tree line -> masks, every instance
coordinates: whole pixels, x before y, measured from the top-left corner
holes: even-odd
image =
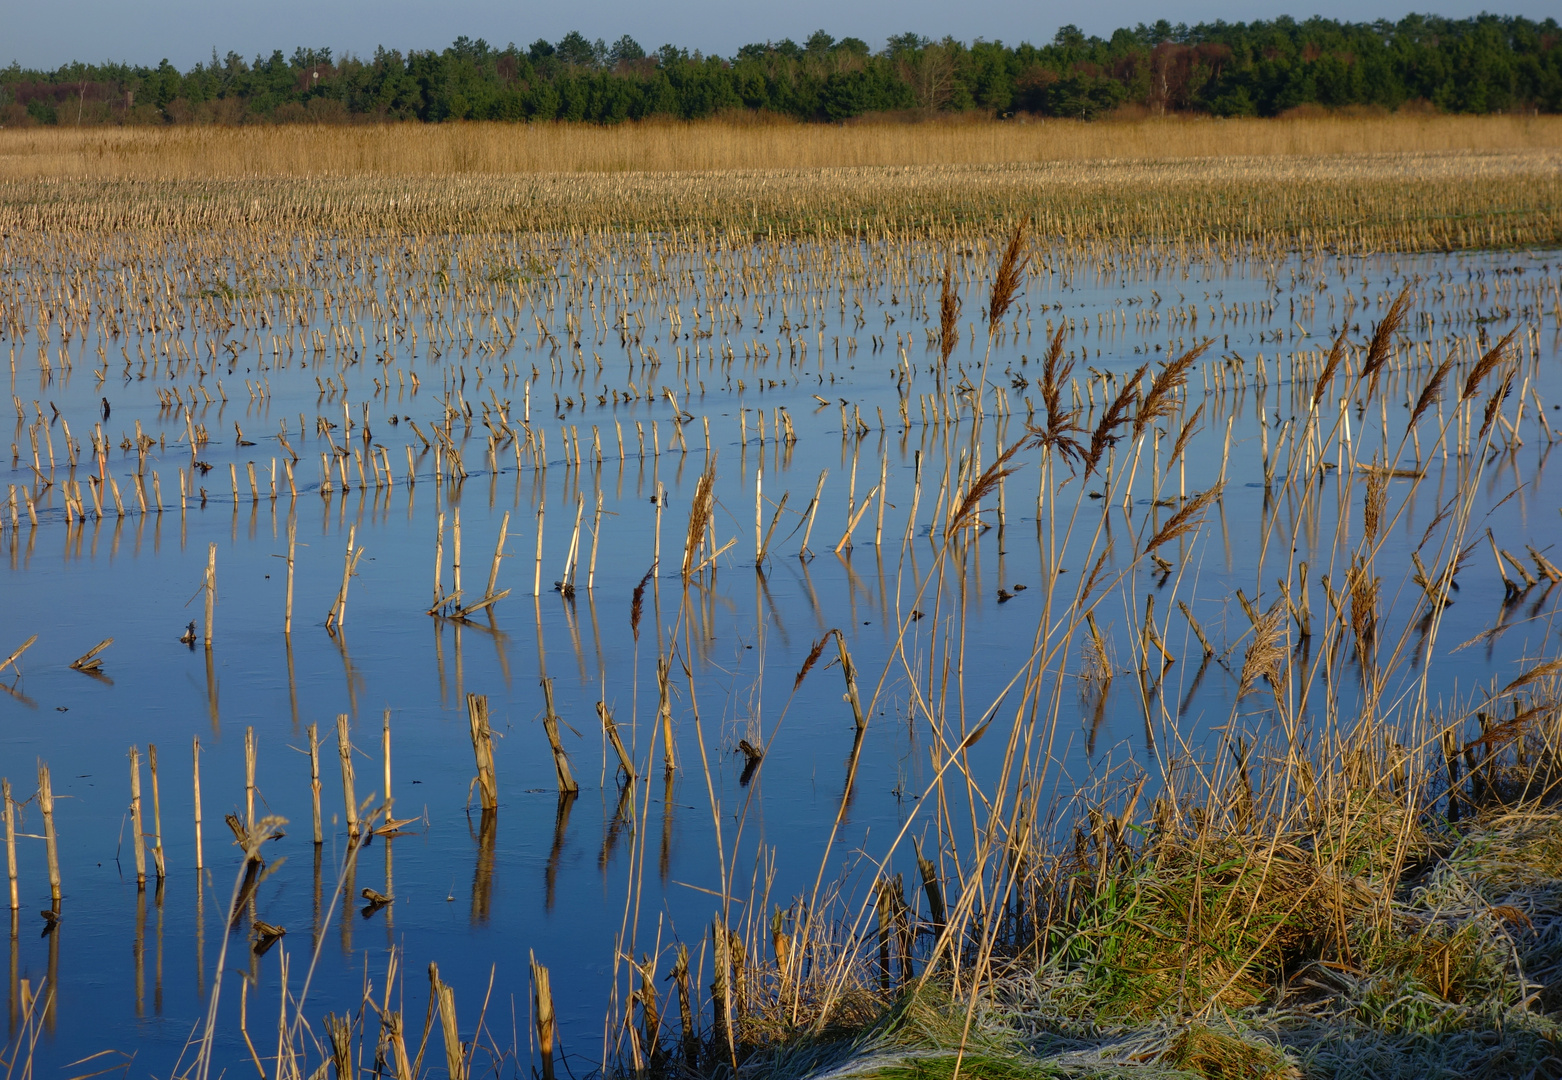
[[[929,39],[911,32],[892,36],[877,51],[859,38],[836,39],[821,29],[804,40],[749,44],[726,57],[665,45],[651,53],[626,34],[610,45],[573,31],[557,41],[498,47],[462,36],[442,51],[375,50],[373,57],[337,56],[328,48],[301,48],[246,60],[234,51],[181,72],[171,64],[72,63],[50,72],[13,65],[0,70],[0,125],[497,120],[614,122],[661,117],[695,119],[737,112],[771,113],[806,121],[838,122],[867,114],[1018,113],[1088,119],[1123,111],[1271,117],[1304,107],[1398,109],[1406,106],[1460,113],[1562,110],[1562,31],[1556,22],[1485,14],[1464,20],[1414,14],[1395,22],[1350,23],[1324,19],[1137,25],[1103,38],[1063,25],[1045,45]]]

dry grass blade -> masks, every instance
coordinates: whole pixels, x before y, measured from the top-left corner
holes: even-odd
[[[1143,549],[1146,555],[1161,546],[1179,537],[1196,530],[1202,522],[1203,513],[1220,493],[1221,487],[1217,485],[1195,495],[1185,503],[1155,534]]]
[[[1015,472],[1018,467],[1008,467],[1008,463],[1023,446],[1024,442],[1017,442],[1002,453],[966,490],[952,508],[946,530],[946,538],[951,538],[961,529],[974,523],[982,500],[997,489],[1000,481]]]
[[[1518,329],[1511,330],[1478,360],[1467,375],[1459,398],[1461,402],[1473,397],[1488,374],[1498,366]]]
[[[1128,409],[1137,393],[1138,384],[1149,367],[1146,363],[1124,380],[1118,394],[1104,409],[1100,420],[1092,433],[1090,445],[1084,457],[1085,473],[1087,477],[1097,468],[1106,449],[1116,438],[1113,431],[1127,421]]]
[[[1029,261],[1029,255],[1022,255],[1026,225],[1023,218],[1016,226],[1002,257],[991,289],[989,311],[989,331],[993,333],[1011,305],[1022,281]]]
[[[1163,365],[1153,381],[1150,390],[1146,393],[1134,419],[1132,436],[1136,441],[1147,427],[1158,419],[1170,415],[1176,400],[1177,391],[1186,385],[1188,372],[1197,360],[1212,344],[1213,339],[1208,339]]]
[[[959,340],[958,318],[961,307],[961,300],[953,285],[952,261],[946,256],[940,299],[940,364],[947,365],[948,359]]]

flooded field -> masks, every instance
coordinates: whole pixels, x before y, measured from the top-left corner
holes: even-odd
[[[11,235],[0,241],[0,347],[9,357],[14,421],[0,491],[0,661],[0,763],[15,811],[7,1030],[36,1075],[313,1074],[338,1040],[362,1067],[401,1075],[395,1045],[430,1069],[459,1031],[454,1071],[580,1074],[743,1041],[742,1028],[882,997],[938,959],[1041,922],[1014,866],[1091,843],[1200,792],[1235,817],[1257,813],[1275,777],[1316,777],[1286,795],[1304,803],[1373,787],[1427,793],[1453,816],[1486,755],[1524,750],[1523,725],[1553,724],[1559,478],[1546,470],[1562,402],[1562,251],[1363,256],[1182,245],[1053,245],[1041,235],[946,246],[910,241],[817,244],[604,234],[346,239],[211,235],[195,240]],[[431,1004],[429,964],[454,1001]]]

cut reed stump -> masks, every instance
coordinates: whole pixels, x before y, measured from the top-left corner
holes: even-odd
[[[658,690],[658,714],[662,731],[664,766],[664,774],[670,777],[676,768],[676,755],[673,737],[669,682],[671,660],[669,656],[659,656],[657,672]]]
[[[356,567],[364,552],[363,547],[355,547],[356,526],[350,526],[344,562],[344,569],[339,590],[326,619],[326,629],[333,638],[345,624],[348,592],[350,580],[356,573]]]
[[[318,848],[323,842],[321,812],[321,786],[319,762],[319,742],[317,725],[311,723],[307,729],[311,775],[311,790],[313,817],[313,842]]]
[[[133,845],[136,873],[136,881],[138,889],[144,889],[146,877],[144,834],[140,782],[140,761],[139,750],[135,745],[129,749],[131,801],[131,818]]]
[[[642,1029],[641,1040],[646,1054],[651,1064],[659,1063],[663,1057],[660,1041],[661,1016],[659,999],[656,988],[656,969],[655,960],[643,952],[636,969],[640,977],[640,984],[636,996],[641,1008]]]
[[[44,823],[48,872],[52,902],[57,905],[61,898],[60,873],[57,840],[54,818],[54,800],[50,775],[48,766],[40,761],[37,768],[38,782],[37,800]]]
[[[430,963],[429,974],[431,989],[431,1004],[438,1010],[443,1038],[449,1080],[467,1080],[466,1046],[460,1041],[453,989],[441,981],[436,964]]]
[[[13,914],[19,909],[19,895],[16,850],[15,818],[10,784],[8,779],[0,779],[0,801],[3,801],[3,809],[10,908]]]
[[[203,644],[205,648],[210,649],[213,642],[214,609],[216,600],[216,569],[217,543],[209,544],[208,561],[203,584],[204,600],[204,621]]]
[[[348,714],[339,714],[336,721],[338,751],[340,759],[346,816],[350,841],[356,841],[359,834],[359,826],[357,818],[357,808],[354,791],[354,766],[351,755],[352,749],[348,727]]]
[[[847,695],[853,714],[856,731],[860,734],[865,730],[867,723],[861,707],[858,693],[855,668],[851,658],[842,632],[838,629],[834,631],[836,639],[839,658],[847,689]]]
[[[497,810],[497,787],[494,770],[493,739],[488,717],[488,701],[486,696],[468,692],[467,701],[470,733],[478,774],[475,782],[479,792],[481,808],[485,811]]]
[[[195,852],[195,867],[199,873],[203,868],[202,815],[202,804],[200,788],[200,742],[198,736],[193,738],[192,753],[193,775],[193,805]]]
[[[563,794],[572,794],[578,791],[578,784],[573,777],[566,752],[563,748],[559,732],[559,719],[554,710],[552,678],[543,678],[542,683],[544,696],[545,710],[543,721],[545,730],[552,752],[555,765],[559,792]]]
[[[604,730],[619,759],[619,766],[630,784],[636,779],[636,773],[631,759],[624,746],[611,713],[606,707],[604,702],[596,702],[596,708]]]
[[[536,1031],[541,1062],[541,1080],[555,1080],[554,1062],[555,1016],[549,970],[537,962],[533,951],[529,954],[534,996],[534,1010]]]
[[[160,884],[166,877],[166,869],[161,837],[160,790],[158,775],[158,758],[156,744],[149,744],[148,751],[149,772],[152,789],[153,817],[152,850],[156,875]]]
[[[678,998],[684,1064],[691,1068],[697,1064],[699,1056],[699,1041],[695,1031],[693,1015],[691,980],[687,945],[679,943],[670,977],[674,983]]]

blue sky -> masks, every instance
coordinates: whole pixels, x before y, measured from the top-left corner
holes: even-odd
[[[579,0],[570,4],[503,3],[498,0],[259,0],[153,0],[138,4],[115,0],[5,0],[0,16],[0,64],[17,61],[27,67],[51,68],[72,60],[115,60],[154,64],[165,57],[182,69],[230,48],[246,56],[303,45],[367,55],[379,44],[404,50],[442,47],[462,33],[500,46],[511,41],[524,45],[540,37],[555,41],[572,28],[610,41],[627,32],[649,50],[668,42],[727,55],[744,43],[789,37],[800,40],[819,27],[838,37],[858,36],[880,49],[887,35],[910,30],[933,37],[1044,42],[1065,22],[1103,36],[1116,27],[1162,18],[1190,22],[1318,15],[1355,20],[1400,17],[1412,8],[1394,0],[1302,0],[1304,8],[1283,0],[1100,0],[1087,4],[1005,2],[1001,0],[848,0],[805,0],[760,4],[747,0],[679,0],[662,4],[613,0]],[[1501,13],[1541,18],[1556,15],[1555,0],[1510,0]],[[1479,13],[1483,5],[1456,1],[1435,8],[1437,14],[1460,17]]]

